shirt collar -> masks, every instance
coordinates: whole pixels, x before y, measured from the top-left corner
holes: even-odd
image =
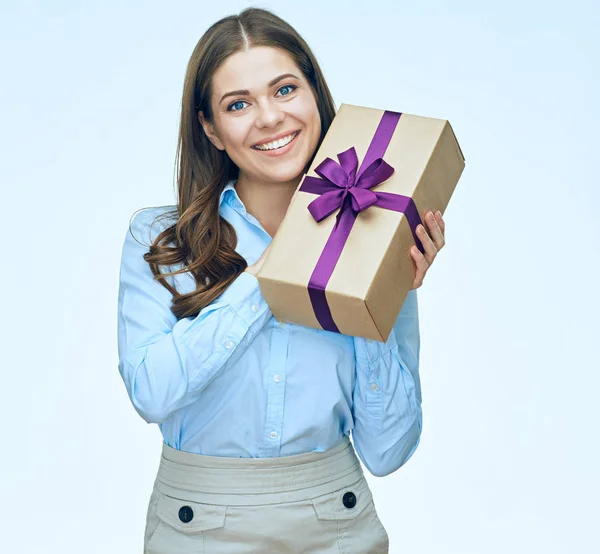
[[[258,227],[268,236],[269,236],[260,223],[255,217],[248,213],[236,190],[237,179],[231,179],[225,186],[220,197],[220,210],[226,204],[252,224]]]
[[[237,194],[235,190],[235,180],[230,180],[225,186],[220,196],[220,200],[219,204],[221,205],[228,200],[231,196],[237,197]]]
[[[221,194],[220,201],[220,207],[222,207],[225,203],[245,217],[249,216],[248,215],[246,208],[240,198],[235,187],[237,182],[237,179],[231,179],[225,186]]]

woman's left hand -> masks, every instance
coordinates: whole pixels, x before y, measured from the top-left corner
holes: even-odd
[[[418,288],[422,285],[426,274],[438,253],[445,244],[445,239],[444,235],[445,229],[445,224],[442,217],[441,212],[437,211],[435,215],[429,210],[425,215],[425,222],[429,229],[429,234],[421,224],[417,228],[417,234],[422,243],[426,253],[423,255],[416,245],[411,247],[411,254],[416,265],[416,276],[411,290]]]

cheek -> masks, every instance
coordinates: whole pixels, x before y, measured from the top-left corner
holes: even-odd
[[[305,98],[301,104],[300,102],[296,111],[295,109],[295,117],[303,124],[306,129],[309,141],[310,149],[315,148],[320,137],[321,127],[320,115],[316,104],[313,98]]]
[[[315,110],[314,119],[314,133],[317,138],[317,140],[320,136],[322,128],[321,125],[321,119],[318,110]]]
[[[311,147],[313,150],[316,149],[317,144],[320,138],[321,132],[321,122],[320,115],[316,107],[312,117],[311,124]]]
[[[231,146],[235,148],[242,148],[246,147],[246,140],[248,136],[249,132],[248,125],[238,124],[231,129],[230,134]]]
[[[318,121],[319,116],[316,104],[312,96],[307,95],[297,99],[293,106],[291,115],[307,126],[314,126],[316,120]]]
[[[249,131],[249,124],[241,117],[236,118],[232,118],[228,121],[222,122],[220,130],[220,136],[227,149],[233,149],[245,146],[245,141]]]

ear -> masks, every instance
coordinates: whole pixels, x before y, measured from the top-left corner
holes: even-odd
[[[198,117],[199,121],[203,128],[206,135],[216,148],[220,150],[225,150],[224,146],[218,137],[214,129],[214,126],[206,120],[202,111],[198,111]]]

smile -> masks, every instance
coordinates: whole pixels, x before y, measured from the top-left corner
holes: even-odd
[[[256,150],[265,151],[277,150],[286,146],[294,140],[299,133],[299,130],[293,133],[276,141],[275,141],[260,145],[255,145],[251,147]]]

